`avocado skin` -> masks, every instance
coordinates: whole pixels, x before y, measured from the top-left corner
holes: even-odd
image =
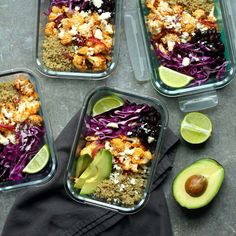
[[[81,178],[77,179],[74,187],[77,188],[81,188],[80,194],[91,194],[95,192],[98,184],[103,180],[109,177],[112,170],[112,154],[107,150],[103,149],[98,152],[98,153],[88,167],[83,173],[80,177]]]
[[[222,165],[214,159],[208,158],[204,158],[194,162],[180,171],[175,177],[173,181],[172,188],[172,193],[176,201],[183,207],[189,209],[197,209],[205,206],[210,203],[217,194],[218,193],[224,179],[224,169]],[[207,190],[207,194],[203,193],[201,197],[191,197],[186,191],[184,187],[185,183],[189,177],[196,174],[199,174],[204,176],[207,178],[208,182]]]
[[[76,166],[76,172],[75,177],[77,178],[83,173],[86,168],[87,170],[87,168],[92,161],[92,159],[90,155],[89,154],[85,154],[85,155],[80,156],[77,161]]]

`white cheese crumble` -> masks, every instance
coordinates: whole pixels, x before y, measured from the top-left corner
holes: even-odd
[[[120,187],[120,189],[118,190],[123,191],[125,189],[125,185],[123,184],[121,184]]]
[[[135,185],[136,181],[133,177],[132,179],[131,177],[130,182],[132,185]]]
[[[5,137],[12,143],[15,144],[16,142],[15,135],[12,133],[7,133],[9,134]]]
[[[82,11],[81,10],[80,15],[85,18],[86,17],[88,17],[88,12]]]
[[[110,143],[111,142],[107,141],[105,143],[105,149],[110,150],[111,148]]]
[[[183,66],[188,66],[190,63],[190,59],[188,57],[184,57],[182,63]]]
[[[72,27],[70,31],[69,30],[69,34],[73,35],[73,36],[77,34],[78,32],[77,33],[77,29],[73,24]]]
[[[8,112],[5,108],[2,108],[2,112],[6,118],[12,118],[13,117],[13,113],[12,112]]]
[[[132,155],[134,153],[134,149],[126,149],[125,148],[124,153],[128,155]]]
[[[112,173],[110,176],[110,180],[115,184],[118,184],[119,182],[119,178],[118,180],[119,173],[115,172],[116,173]]]
[[[100,20],[106,20],[110,18],[111,17],[111,13],[109,12],[104,12],[106,13],[102,13],[99,17]]]
[[[98,8],[100,8],[102,5],[103,4],[103,0],[92,0],[94,6]]]
[[[81,8],[77,6],[73,9],[76,11],[79,11],[80,9]]]
[[[91,47],[89,47],[87,53],[88,56],[91,56],[94,55],[94,48]],[[99,128],[98,127],[96,128],[98,130]],[[98,128],[98,129],[97,128]]]
[[[96,29],[94,34],[95,38],[99,39],[103,39],[102,31],[100,29]]]
[[[148,136],[148,143],[152,143],[155,139],[154,137]]]
[[[63,38],[65,34],[65,30],[63,29],[61,29],[58,35],[58,36],[61,40]]]
[[[107,124],[106,127],[115,128],[119,128],[118,124],[114,122],[111,122]]]
[[[9,140],[0,133],[0,143],[4,145],[8,145],[9,144]]]

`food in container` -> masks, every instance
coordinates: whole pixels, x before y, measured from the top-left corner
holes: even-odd
[[[35,79],[30,73],[22,71],[23,72],[11,72],[1,75],[0,80],[0,190],[6,190],[43,182],[49,179],[54,172],[56,163],[50,136],[50,131],[48,125],[48,120],[45,114],[44,105],[41,101],[42,96],[38,92],[39,87],[35,83]],[[33,157],[38,153],[42,146],[50,150],[50,159],[44,168],[38,168],[37,173],[33,174],[24,173],[24,169]]]
[[[229,84],[235,76],[235,46],[233,41],[234,37],[234,31],[230,29],[232,17],[230,6],[230,2],[221,0],[207,1],[206,0],[194,2],[187,1],[163,0],[159,1],[138,0],[138,10],[131,8],[127,9],[125,15],[126,19],[130,20],[133,26],[130,31],[135,34],[139,32],[143,32],[137,40],[138,45],[135,49],[143,48],[147,56],[147,64],[144,69],[150,71],[150,78],[153,86],[158,92],[166,96],[173,97],[180,97],[179,101],[180,109],[186,112],[204,109],[217,105],[218,99],[215,90],[223,87]],[[129,50],[131,58],[134,60],[135,50]],[[129,49],[132,48],[132,41],[128,40]],[[175,77],[181,80],[177,82],[173,80]],[[136,23],[138,18],[141,24]],[[126,34],[131,38],[126,29]]]
[[[81,116],[81,122],[79,126],[84,126],[83,131],[77,133],[76,141],[72,150],[66,180],[66,187],[71,197],[76,201],[88,203],[105,207],[125,213],[135,212],[143,206],[147,199],[152,181],[152,177],[158,160],[158,154],[164,128],[166,124],[166,115],[161,106],[159,107],[155,100],[151,100],[134,95],[127,94],[119,91],[107,88],[103,88],[96,91],[85,104],[86,113]]]
[[[46,11],[45,4],[41,3],[39,7],[39,14],[42,14],[43,8],[47,14],[42,17],[46,20],[42,36],[39,27],[39,40],[37,43],[37,64],[40,71],[49,76],[74,77],[93,77],[93,79],[107,77],[112,71],[117,63],[119,45],[120,23],[121,16],[120,11],[121,5],[113,0],[100,0],[96,1],[90,0],[77,1],[71,0],[64,1],[52,0]]]
[[[211,77],[213,80],[221,80],[225,77],[227,64],[229,63],[224,56],[225,50],[218,27],[216,18],[214,15],[214,6],[213,1],[206,0],[197,2],[189,1],[156,0],[154,1],[146,0],[146,5],[149,10],[146,21],[147,27],[151,35],[151,42],[154,48],[156,55],[160,62],[160,64],[171,69],[192,77],[193,78],[187,86],[198,86],[207,82]]]

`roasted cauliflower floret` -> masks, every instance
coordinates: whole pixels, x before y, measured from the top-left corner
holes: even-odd
[[[73,63],[76,68],[81,71],[85,71],[87,68],[86,62],[86,58],[83,56],[76,55],[73,60]]]
[[[203,18],[201,17],[205,17],[205,11],[201,9],[197,9],[199,10],[196,10],[191,14],[198,19]]]
[[[106,59],[105,56],[101,55],[96,55],[98,56],[88,56],[87,58],[88,60],[92,65],[93,70],[97,71],[98,70],[105,70],[107,67],[106,63]]]
[[[30,115],[27,120],[28,123],[35,125],[42,125],[43,121],[43,120],[42,116],[38,115]]]
[[[55,22],[49,22],[46,24],[45,31],[45,35],[48,36],[52,36],[56,34],[57,33],[57,29],[55,27]]]
[[[14,80],[14,85],[16,89],[20,91],[23,95],[29,96],[33,95],[35,91],[34,90],[34,86],[27,78],[26,80],[26,76],[22,75],[20,75],[20,77],[19,75],[15,81]]]

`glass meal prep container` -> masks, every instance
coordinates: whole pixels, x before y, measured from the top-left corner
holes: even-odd
[[[5,191],[46,183],[51,179],[55,172],[57,163],[55,154],[53,138],[48,116],[41,88],[37,79],[31,71],[23,69],[17,69],[1,72],[0,75],[0,120],[0,140],[0,191]],[[49,160],[42,170],[38,171],[35,173],[24,173],[23,169],[30,161],[34,156],[46,143],[49,153]],[[15,158],[17,154],[19,157]]]
[[[63,18],[70,10],[66,9],[64,13],[55,13],[57,18],[52,22],[56,22],[58,29],[58,37],[67,37],[69,33],[73,44],[64,46],[70,46],[70,49],[57,49],[63,52],[62,53],[61,57],[66,60],[70,60],[71,71],[67,71],[63,62],[61,69],[51,69],[44,64],[43,57],[43,47],[45,38],[45,31],[50,7],[50,5],[53,0],[38,0],[37,9],[36,44],[36,64],[38,71],[49,77],[66,78],[74,79],[99,80],[106,78],[114,71],[118,63],[120,44],[120,38],[122,30],[121,26],[122,10],[121,12],[122,5],[122,1],[114,1],[115,7],[114,12],[107,12],[101,11],[94,7],[96,11],[100,16],[98,17],[100,26],[96,30],[90,31],[91,38],[84,40],[84,35],[80,36],[80,32],[86,33],[87,27],[93,20],[89,20],[81,26],[80,31],[77,25],[69,26],[68,31],[65,31],[63,27],[67,27],[65,23],[61,24],[63,20],[68,20],[68,18],[64,19]],[[88,13],[84,10],[79,17],[79,20],[86,18]],[[45,50],[49,50],[56,46],[50,46],[51,42],[47,40]],[[81,12],[80,7],[73,7],[72,12]],[[51,50],[49,57],[47,55],[47,60],[54,56]],[[104,34],[112,29],[113,34],[105,35]],[[97,68],[93,69],[95,65],[102,65],[101,69]],[[76,1],[68,1],[63,2],[71,3]],[[75,64],[79,66],[79,69],[74,66]],[[63,45],[59,43],[61,48]],[[105,65],[102,61],[106,61]],[[56,8],[55,12],[59,10]],[[111,24],[109,23],[111,18]]]
[[[215,90],[222,88],[231,82],[235,75],[235,36],[233,16],[231,8],[232,4],[231,1],[214,0],[214,14],[222,42],[225,49],[224,56],[228,64],[226,67],[226,72],[223,78],[216,80],[215,76],[208,79],[208,81],[198,86],[187,86],[180,88],[171,88],[163,83],[160,78],[158,69],[161,64],[156,54],[153,46],[151,42],[151,35],[147,23],[147,17],[149,11],[146,5],[146,0],[137,0],[135,6],[126,4],[125,13],[125,28],[130,56],[136,78],[141,81],[151,80],[152,84],[156,91],[165,96],[170,97],[179,97],[179,101],[180,109],[185,112],[204,109],[207,108],[212,107],[218,104],[218,98]],[[140,57],[136,57],[138,53]]]
[[[130,214],[136,212],[142,208],[147,201],[150,194],[153,177],[160,158],[160,151],[168,121],[168,114],[164,105],[157,99],[145,96],[141,96],[127,92],[107,87],[99,87],[90,93],[87,97],[82,108],[74,141],[72,147],[69,161],[65,177],[65,187],[67,192],[72,199],[80,203],[92,205],[112,210],[117,212]],[[101,163],[103,171],[108,165],[100,160],[107,157],[112,157],[112,166],[109,173],[103,181],[96,184],[95,189],[91,192],[87,191],[85,185],[92,182],[93,176],[98,174],[89,175],[86,182],[80,182],[88,173],[88,169],[92,169],[91,167],[98,164],[98,159]],[[91,122],[97,122],[99,119],[102,123],[113,119],[121,110],[123,112],[120,117],[130,120],[128,124],[124,119],[117,123],[112,122],[107,124],[104,131],[110,134],[103,139],[102,137],[91,143],[86,141],[92,139],[93,135],[87,136],[89,118]],[[115,98],[119,101],[123,101],[125,103],[120,107],[93,117],[91,115],[97,102],[107,98]],[[122,130],[128,129],[135,124],[137,125],[141,136],[152,135],[155,137],[155,141],[151,143],[154,139],[148,136],[148,138],[142,140],[149,140],[153,148],[142,149],[146,152],[140,150],[145,147],[141,145],[136,137],[132,137],[132,133],[126,131],[128,135],[122,135]],[[128,111],[136,109],[137,108],[136,112],[145,112],[140,114],[140,119],[144,121],[151,119],[148,117],[152,116],[153,122],[159,127],[150,129],[143,125],[134,117],[125,118]],[[95,155],[94,159],[90,163],[95,163],[87,166],[79,177],[75,178],[78,168],[78,162],[88,154],[92,145],[91,155]],[[143,159],[135,159],[141,161],[136,165],[131,165],[130,158],[138,158],[137,150],[144,154]],[[152,155],[152,159],[146,163],[144,160],[148,154]],[[155,110],[154,113],[145,113],[147,108],[149,112],[150,107]],[[155,129],[156,134],[149,134],[144,132],[150,132]],[[103,132],[100,125],[94,128]],[[142,146],[136,146],[137,149],[133,148],[134,143]],[[158,120],[152,114],[158,114]],[[115,194],[112,196],[107,196],[110,192]],[[111,132],[121,132],[116,135]],[[129,146],[130,150],[126,150],[127,146]],[[96,174],[100,170],[98,166]],[[122,155],[126,155],[123,160]],[[82,183],[82,187],[77,186]],[[125,128],[121,125],[127,125]],[[140,172],[132,172],[138,170]],[[139,177],[141,175],[146,177]],[[138,195],[139,197],[134,200]],[[97,154],[92,153],[97,152]]]

